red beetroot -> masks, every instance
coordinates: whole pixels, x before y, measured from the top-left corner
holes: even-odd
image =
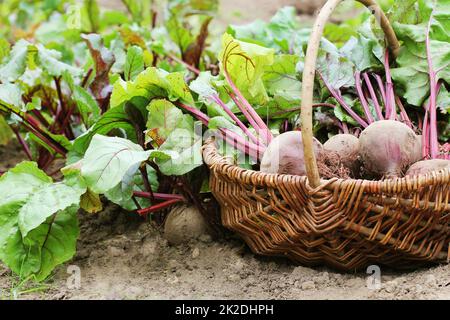
[[[343,165],[347,168],[352,172],[357,173],[359,170],[359,162],[358,158],[359,152],[359,140],[356,136],[349,134],[337,134],[329,139],[324,145],[324,150],[328,152],[332,152],[336,153],[339,157]]]
[[[306,173],[303,149],[302,136],[300,131],[288,131],[274,138],[265,151],[261,161],[261,165],[260,169],[262,172],[271,173],[288,174],[304,176]],[[314,139],[315,153],[317,158],[323,148],[322,144],[316,139]]]
[[[450,160],[438,159],[432,159],[430,160],[425,160],[414,163],[408,170],[406,174],[408,176],[422,175],[425,174],[435,171],[443,170],[445,169],[449,169],[450,171]]]
[[[411,164],[420,160],[418,152],[418,139],[413,130],[406,125],[398,121],[388,120],[381,120],[373,123],[363,130],[359,138],[360,144],[360,150],[359,155],[366,170],[371,173],[379,176],[383,176],[389,178],[401,176],[402,172],[408,168]]]

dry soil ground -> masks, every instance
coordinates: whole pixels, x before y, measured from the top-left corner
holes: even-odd
[[[102,214],[91,216],[81,214],[81,234],[76,257],[69,263],[58,268],[54,276],[45,283],[45,291],[31,283],[19,288],[15,279],[6,268],[0,268],[0,288],[4,298],[16,297],[23,299],[450,299],[450,265],[444,265],[425,268],[411,272],[397,272],[381,269],[381,289],[371,289],[367,287],[367,273],[343,274],[326,268],[309,268],[296,265],[284,259],[258,257],[252,254],[243,242],[231,236],[214,239],[204,235],[200,240],[175,247],[168,244],[159,231],[143,220],[114,206],[109,206]],[[80,277],[79,287],[74,280],[74,274],[79,271]],[[35,292],[21,295],[20,291],[39,289]]]

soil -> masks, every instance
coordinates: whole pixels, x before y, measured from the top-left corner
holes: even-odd
[[[161,229],[156,227],[150,221],[108,203],[104,211],[95,215],[80,212],[80,226],[81,232],[77,253],[73,260],[58,268],[53,277],[44,283],[45,291],[36,284],[28,283],[22,287],[17,287],[17,281],[7,268],[0,266],[0,288],[3,298],[34,299],[450,299],[450,264],[424,268],[410,272],[402,272],[381,269],[381,289],[371,289],[366,285],[369,275],[364,273],[344,274],[324,267],[314,268],[303,267],[284,259],[254,255],[243,241],[228,233],[216,238],[206,235],[197,240],[177,246],[171,246],[164,238]],[[80,278],[79,286],[74,285],[73,270],[79,270]],[[32,293],[19,293],[25,290],[37,290]]]
[[[4,172],[13,167],[19,162],[25,159],[26,157],[25,153],[22,150],[19,144],[14,141],[5,146],[0,146],[0,172]]]

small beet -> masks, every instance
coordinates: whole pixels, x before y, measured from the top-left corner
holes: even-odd
[[[422,175],[425,174],[435,171],[437,171],[445,169],[450,169],[450,160],[438,159],[433,159],[429,160],[425,160],[414,163],[408,170],[406,174],[408,176]]]
[[[373,123],[366,128],[361,134],[359,139],[360,143],[360,150],[359,154],[365,169],[370,173],[375,175],[389,178],[394,177],[398,177],[413,163],[418,162],[421,158],[419,151],[420,146],[418,146],[419,140],[413,130],[406,125],[398,121],[390,120],[381,120]]]
[[[356,174],[359,170],[359,162],[358,158],[359,154],[359,140],[356,136],[349,134],[337,134],[329,139],[323,146],[326,152],[333,152],[339,155],[342,164],[352,172]]]
[[[304,176],[306,173],[302,139],[302,135],[300,131],[290,131],[281,134],[274,138],[265,151],[261,161],[260,171],[270,173],[288,174]],[[317,158],[323,149],[322,145],[318,140],[314,138],[314,151]]]
[[[417,140],[416,145],[415,153],[414,157],[419,160],[416,161],[423,159],[422,148],[423,144],[422,139],[422,135],[416,135]]]
[[[189,206],[181,205],[173,208],[169,213],[165,222],[164,229],[164,236],[170,244],[175,245],[188,242],[191,240],[196,239],[205,234],[207,234],[207,224],[200,212],[195,207]]]

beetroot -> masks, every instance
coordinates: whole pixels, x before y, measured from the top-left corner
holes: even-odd
[[[363,130],[359,138],[360,144],[360,149],[359,154],[365,169],[370,173],[388,178],[400,176],[402,172],[412,164],[421,158],[417,152],[419,140],[413,130],[406,125],[398,121],[388,120],[381,120],[373,123]]]
[[[260,171],[270,173],[288,174],[304,176],[306,173],[303,149],[302,136],[300,131],[290,131],[281,134],[275,138],[274,138],[265,151],[261,161]],[[316,139],[314,139],[314,147],[316,158],[323,149],[322,144]]]
[[[196,207],[184,205],[180,205],[172,208],[168,214],[164,227],[164,236],[170,244],[177,245],[188,242],[201,236],[208,233],[208,225],[204,218]]]
[[[417,142],[416,143],[416,148],[414,152],[414,157],[419,160],[423,159],[423,154],[422,150],[423,144],[423,139],[422,135],[416,135]]]
[[[323,146],[326,152],[332,152],[336,153],[339,157],[343,165],[351,171],[351,172],[356,173],[359,171],[359,163],[358,159],[359,151],[359,140],[356,136],[349,134],[337,134],[329,139]]]
[[[435,171],[437,171],[445,169],[450,169],[450,160],[438,159],[433,159],[429,160],[425,160],[414,163],[408,170],[406,174],[408,176],[420,175],[429,173]]]

